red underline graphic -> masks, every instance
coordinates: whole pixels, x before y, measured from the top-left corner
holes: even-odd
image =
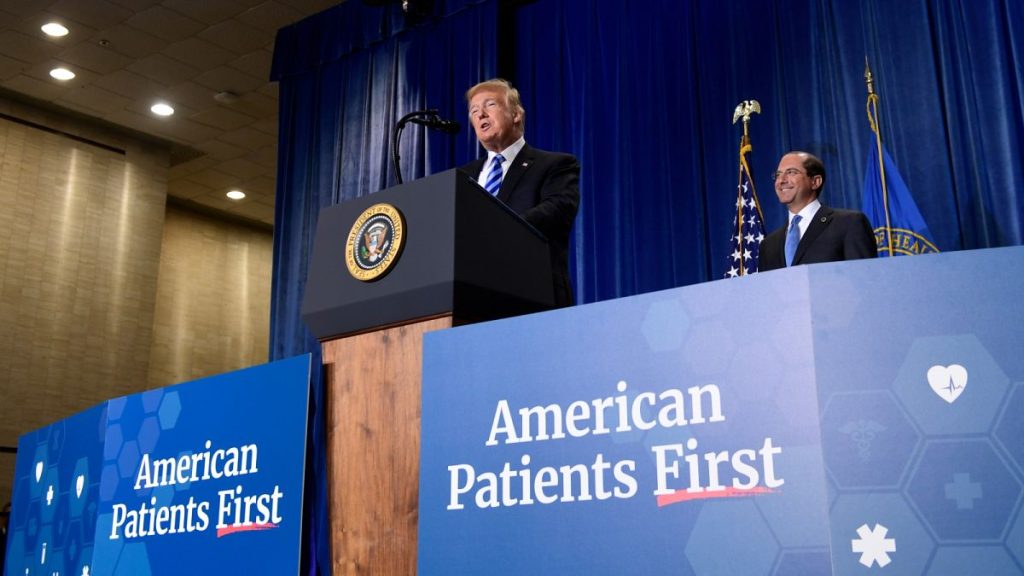
[[[223,528],[217,529],[217,537],[219,538],[233,533],[249,531],[257,531],[278,528],[278,524],[268,523],[262,524],[254,524],[246,526],[245,525],[235,526],[230,526]]]
[[[657,505],[661,507],[685,501],[718,498],[724,498],[747,497],[764,494],[773,493],[777,491],[770,488],[757,486],[749,489],[741,489],[730,487],[721,490],[694,492],[692,493],[685,490],[680,490],[670,494],[661,495],[657,496]]]

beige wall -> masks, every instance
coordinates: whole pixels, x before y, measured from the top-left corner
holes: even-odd
[[[167,150],[162,146],[0,98],[0,259],[0,447],[15,447],[21,434],[117,396],[266,361],[272,233],[166,205]],[[0,452],[0,504],[9,500],[13,478],[14,454]]]
[[[239,224],[233,224],[171,205],[167,208],[150,357],[149,388],[157,387],[267,362],[272,241],[272,232]]]

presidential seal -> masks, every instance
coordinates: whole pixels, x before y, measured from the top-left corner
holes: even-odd
[[[387,273],[398,260],[404,241],[404,222],[401,214],[393,205],[382,203],[367,208],[357,219],[350,230],[346,244],[346,264],[351,276],[362,281],[373,281]]]

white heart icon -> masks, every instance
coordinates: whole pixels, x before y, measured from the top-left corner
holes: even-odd
[[[967,371],[963,366],[956,364],[947,366],[935,365],[930,368],[927,373],[927,377],[929,384],[934,392],[941,398],[947,402],[952,403],[961,395],[965,388],[968,380],[968,375]]]
[[[76,479],[76,496],[81,497],[82,492],[84,485],[84,475],[79,475]]]
[[[40,481],[43,470],[43,461],[38,461],[35,466],[35,478],[38,483]]]

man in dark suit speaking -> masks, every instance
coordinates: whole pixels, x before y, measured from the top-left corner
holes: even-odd
[[[477,182],[546,236],[550,246],[556,307],[573,305],[573,293],[568,270],[568,252],[569,236],[578,210],[580,165],[572,155],[535,149],[526,144],[524,137],[525,111],[521,103],[518,91],[503,79],[491,79],[473,86],[466,93],[470,119],[480,144],[487,150],[487,156],[460,168],[476,178]]]
[[[781,159],[775,174],[775,191],[781,203],[788,207],[788,225],[771,232],[760,246],[759,271],[766,271],[796,265],[877,257],[877,247],[870,223],[863,213],[851,210],[833,209],[821,204],[818,198],[825,182],[824,164],[814,155],[798,151],[785,154]]]

